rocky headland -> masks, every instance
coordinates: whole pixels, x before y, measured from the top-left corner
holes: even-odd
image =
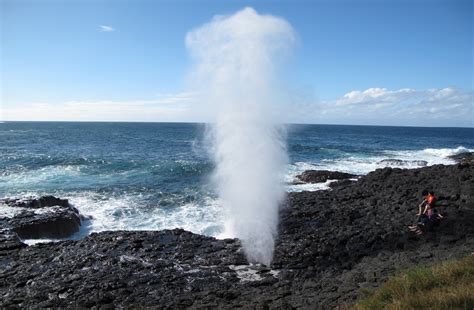
[[[122,231],[95,233],[79,241],[71,240],[27,246],[18,237],[27,238],[41,229],[24,228],[19,223],[36,223],[35,217],[42,219],[43,226],[48,220],[39,216],[54,212],[38,212],[38,208],[55,208],[73,229],[45,229],[49,237],[69,234],[79,228],[73,224],[81,216],[69,204],[49,198],[55,206],[39,203],[2,202],[12,208],[23,208],[11,218],[1,218],[2,230],[0,237],[0,307],[16,308],[43,307],[112,307],[122,306],[170,308],[226,308],[239,307],[263,309],[330,308],[354,302],[362,290],[375,288],[396,271],[418,265],[431,264],[440,260],[459,258],[471,253],[474,247],[474,166],[472,154],[457,159],[459,164],[447,166],[439,165],[413,169],[388,168],[380,169],[361,177],[355,182],[341,180],[339,185],[328,191],[290,193],[286,203],[281,210],[279,233],[272,266],[248,265],[238,239],[219,240],[178,229],[159,231]],[[418,236],[406,229],[414,220],[423,190],[433,190],[439,198],[438,207],[445,216],[437,227]],[[344,180],[353,176],[340,176]]]

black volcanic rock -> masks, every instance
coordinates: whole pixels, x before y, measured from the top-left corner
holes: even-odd
[[[69,207],[68,199],[62,199],[49,195],[48,196],[44,196],[37,198],[33,197],[21,198],[7,198],[0,201],[0,203],[7,205],[10,207],[33,208],[42,208],[46,207],[59,206],[65,208]]]
[[[56,307],[132,305],[137,307],[156,306],[165,308],[190,306],[195,303],[205,306],[215,306],[217,301],[232,300],[240,296],[242,292],[234,289],[239,281],[235,267],[246,263],[239,242],[233,239],[219,240],[176,229],[154,232],[108,232],[94,234],[78,242],[69,241],[31,246],[12,254],[7,261],[2,261],[4,268],[0,270],[0,278],[12,281],[0,283],[1,307],[17,306],[26,307]],[[274,277],[263,273],[261,278]],[[23,271],[19,266],[28,267]]]
[[[462,167],[441,165],[409,170],[387,168],[379,169],[360,178],[358,182],[329,191],[291,193],[281,211],[279,230],[272,266],[248,265],[238,239],[218,240],[177,229],[173,230],[140,232],[105,232],[91,235],[81,241],[65,241],[25,247],[10,240],[11,248],[0,253],[0,307],[10,308],[51,307],[90,307],[227,308],[288,309],[299,308],[332,308],[355,301],[361,289],[377,287],[390,275],[400,270],[418,265],[426,265],[442,260],[458,258],[471,253],[474,246],[474,195],[473,190],[474,166],[468,164]],[[414,222],[418,204],[422,198],[421,192],[433,189],[439,198],[438,207],[445,217],[438,227],[419,236],[414,235],[406,227]]]
[[[474,179],[472,166],[467,169],[460,169],[455,166],[438,166],[409,170],[386,168],[377,170],[363,177],[351,186],[338,189],[330,192],[326,191],[291,193],[288,198],[288,206],[282,213],[281,232],[279,242],[288,242],[282,249],[293,246],[292,255],[297,259],[293,262],[287,254],[280,257],[278,244],[274,264],[283,265],[296,263],[304,265],[306,260],[318,264],[332,264],[336,262],[342,266],[350,266],[354,260],[382,249],[394,250],[415,244],[406,242],[406,238],[412,238],[406,231],[406,226],[414,221],[418,203],[422,200],[422,191],[426,189],[434,190],[439,199],[440,212],[447,213],[446,219],[441,223],[439,230],[462,238],[467,234],[472,234],[474,230],[469,223],[474,219],[474,194],[472,187]],[[305,247],[295,248],[293,240],[311,239],[311,251]],[[426,236],[435,236],[435,232]]]
[[[428,163],[427,161],[421,160],[409,160],[391,159],[385,159],[378,162],[376,163],[383,166],[396,166],[400,167],[407,166],[413,166],[413,165],[422,167],[427,165]]]
[[[10,254],[13,250],[16,250],[22,247],[26,247],[26,244],[22,243],[17,234],[7,229],[2,229],[0,232],[0,257],[6,255]],[[4,226],[3,224],[0,220],[0,225],[1,223],[3,228]]]
[[[320,183],[325,182],[328,180],[336,180],[347,179],[351,178],[356,177],[356,175],[340,172],[335,171],[319,170],[308,170],[297,176],[297,180],[298,179],[303,182],[308,183]]]
[[[47,238],[62,238],[67,237],[78,231],[81,225],[81,219],[78,210],[69,205],[68,200],[64,199],[60,199],[53,196],[45,196],[38,198],[12,199],[0,200],[0,204],[7,208],[12,208],[14,215],[11,217],[0,217],[0,220],[5,228],[17,233],[19,237],[24,239]]]
[[[352,180],[348,179],[342,179],[344,180],[340,180],[333,182],[331,182],[328,186],[333,189],[338,188],[344,187],[350,185],[351,185],[357,182],[357,181]]]
[[[462,165],[464,164],[473,165],[474,165],[474,152],[466,152],[462,153],[450,156],[448,157],[454,160],[458,163]]]

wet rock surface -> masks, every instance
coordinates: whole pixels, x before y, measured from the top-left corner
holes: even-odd
[[[338,188],[339,188],[351,185],[356,183],[358,181],[348,179],[344,179],[342,180],[338,180],[330,183],[328,186],[333,189]]]
[[[457,162],[462,165],[474,165],[474,152],[466,152],[462,153],[450,156],[449,157]]]
[[[305,183],[320,183],[325,182],[328,180],[339,180],[353,178],[357,176],[355,175],[341,172],[324,170],[306,170],[301,174],[295,177],[299,180]]]
[[[419,167],[427,166],[427,161],[421,160],[410,160],[392,159],[386,159],[379,161],[377,164],[384,166],[397,166],[401,167],[406,166],[421,166]]]
[[[58,206],[65,208],[69,207],[68,199],[62,199],[52,196],[43,196],[38,198],[33,197],[27,198],[7,198],[0,201],[0,203],[4,204],[10,207],[23,208],[40,208]]]
[[[4,232],[15,232],[21,239],[40,238],[62,238],[67,237],[78,231],[81,225],[81,218],[77,209],[69,205],[68,200],[57,198],[53,196],[45,196],[38,198],[10,199],[4,199],[0,201],[0,205],[2,205],[5,210],[9,211],[9,216],[4,215],[0,215],[0,223]]]
[[[0,307],[29,307],[156,306],[160,308],[230,308],[234,307],[283,309],[298,308],[329,308],[354,301],[361,289],[377,287],[390,275],[398,270],[448,259],[459,258],[472,252],[474,248],[474,206],[473,201],[474,165],[435,166],[409,170],[386,168],[374,171],[353,184],[329,191],[290,193],[286,205],[281,211],[281,220],[274,260],[271,266],[248,266],[237,239],[218,240],[177,229],[151,232],[105,232],[91,235],[83,240],[15,247],[14,239],[0,254]],[[446,216],[435,230],[416,236],[408,231],[407,226],[414,222],[421,193],[425,189],[434,190],[439,198],[439,208]]]

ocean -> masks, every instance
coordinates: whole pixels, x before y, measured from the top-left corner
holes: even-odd
[[[217,236],[223,232],[225,222],[223,211],[209,180],[213,170],[213,164],[205,136],[205,125],[189,123],[98,123],[76,122],[2,122],[0,126],[0,198],[48,194],[68,199],[81,213],[92,217],[75,237],[78,238],[92,232],[108,230],[159,230],[179,227],[196,233]],[[288,192],[308,190],[328,190],[328,183],[293,185],[292,181],[297,174],[309,169],[342,171],[361,175],[386,166],[413,168],[428,165],[454,163],[448,156],[474,150],[474,128],[436,128],[326,125],[287,125],[287,144],[290,161],[287,167],[285,179]],[[4,207],[0,207],[0,215],[10,212]]]

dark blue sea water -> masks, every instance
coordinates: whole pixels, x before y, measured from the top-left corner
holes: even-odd
[[[67,198],[83,213],[94,216],[86,231],[125,229],[159,229],[181,227],[195,232],[216,235],[222,232],[224,220],[219,202],[208,184],[208,179],[213,167],[204,138],[205,125],[199,124],[169,123],[81,123],[59,122],[0,122],[0,198],[29,195],[51,194]],[[287,168],[287,181],[291,181],[296,174],[307,169],[327,169],[363,174],[387,165],[379,162],[384,159],[403,159],[402,167],[410,168],[420,166],[419,160],[426,161],[427,165],[452,162],[447,156],[474,149],[474,128],[430,128],[317,125],[289,125],[287,142],[290,162]],[[310,185],[287,185],[288,191],[327,189],[327,184]]]

